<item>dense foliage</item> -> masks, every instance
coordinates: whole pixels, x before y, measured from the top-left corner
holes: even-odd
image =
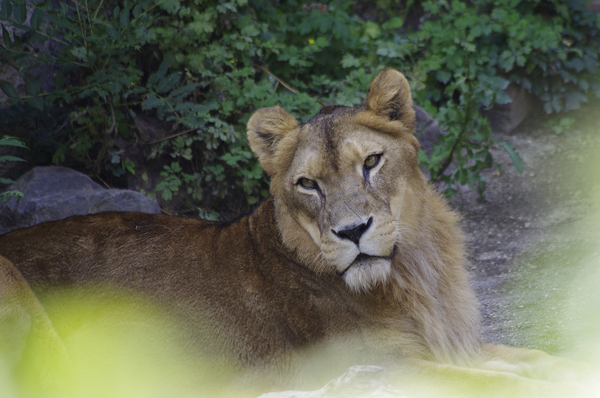
[[[15,147],[20,148],[27,149],[24,143],[14,137],[4,135],[0,140],[0,147]],[[8,190],[0,193],[0,203],[1,203],[14,197],[20,198],[24,195],[20,192],[15,190]],[[0,163],[11,162],[23,162],[24,160],[22,158],[8,154],[4,155],[0,155]],[[5,184],[11,184],[15,182],[8,178],[0,177],[0,183]]]
[[[20,0],[2,0],[0,14],[4,38],[0,62],[10,63],[25,73],[24,88],[0,81],[0,87],[14,106],[2,110],[2,125],[27,126],[20,138],[26,140],[34,163],[52,162],[77,166],[116,184],[135,172],[146,180],[144,161],[168,159],[153,190],[174,209],[192,209],[202,215],[217,217],[221,213],[234,214],[249,208],[268,194],[268,185],[245,140],[245,123],[256,108],[278,104],[304,122],[324,104],[356,105],[363,101],[370,79],[386,65],[401,70],[411,80],[415,101],[440,121],[446,133],[440,136],[431,153],[420,152],[419,160],[435,182],[444,182],[447,194],[452,195],[457,184],[467,184],[483,192],[486,183],[479,170],[496,166],[488,149],[494,144],[506,148],[518,170],[523,168],[520,159],[508,143],[494,143],[487,122],[479,113],[482,108],[510,101],[503,89],[511,82],[521,85],[542,99],[547,113],[575,109],[591,95],[600,96],[598,72],[598,15],[585,11],[585,0],[558,0],[386,1],[357,2],[341,0],[318,3],[297,1],[239,0],[149,0],[127,1],[95,0],[62,2],[56,7],[45,1],[38,4],[28,20],[26,4]],[[47,89],[30,72],[40,63],[61,65]],[[140,120],[154,120],[163,127],[160,133],[146,134],[140,126]],[[61,44],[54,52],[40,50],[47,39]],[[10,35],[4,24],[24,30],[25,35]],[[133,156],[132,147],[140,150],[143,158]]]

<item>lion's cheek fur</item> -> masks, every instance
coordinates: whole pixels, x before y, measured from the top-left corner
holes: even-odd
[[[277,200],[281,195],[281,190],[271,188],[271,192],[275,200],[275,220],[277,224],[277,229],[283,245],[288,249],[296,253],[304,264],[314,264],[321,254],[320,246],[320,234],[315,224],[310,223],[310,217],[304,213],[291,210],[296,207],[294,201],[285,199]]]

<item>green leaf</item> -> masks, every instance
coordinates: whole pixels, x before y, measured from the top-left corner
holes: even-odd
[[[70,52],[72,56],[76,58],[85,62],[89,61],[88,60],[87,52],[85,48],[86,47],[73,47]]]
[[[6,191],[0,194],[0,201],[4,201],[12,199],[14,197],[18,199],[22,198],[24,194],[18,191]]]
[[[60,7],[60,12],[61,14],[66,16],[68,13],[69,8],[66,2],[61,2]]]
[[[133,175],[135,175],[135,166],[134,162],[128,159],[123,159],[122,162],[122,167],[128,171]]]
[[[12,5],[10,0],[3,0],[1,4],[0,15],[0,20],[1,20],[5,21],[10,19],[12,15],[13,11],[12,10]]]
[[[161,63],[157,72],[157,78],[159,79],[165,76],[168,71],[169,63],[169,58],[165,58]]]
[[[568,92],[566,96],[566,101],[565,110],[572,110],[579,109],[580,105],[581,102],[585,102],[584,103],[588,101],[586,95],[581,92],[576,90],[571,90],[573,91]]]
[[[24,143],[17,139],[13,137],[9,136],[4,136],[0,141],[0,146],[11,146],[23,148],[27,149],[28,148]]]
[[[15,161],[24,162],[25,160],[18,157],[13,156],[9,155],[3,155],[1,156],[0,157],[0,162]]]
[[[161,63],[157,72],[151,75],[148,80],[148,86],[151,86],[155,84],[166,75],[169,65],[169,60],[167,56]]]
[[[584,61],[579,58],[575,58],[570,61],[570,66],[578,72],[581,72],[585,67]]]
[[[106,31],[109,36],[113,39],[115,39],[118,37],[118,33],[116,29],[112,26],[110,25],[106,27]]]
[[[447,200],[449,200],[459,192],[455,189],[451,188],[447,188],[444,192],[444,194]]]
[[[22,50],[22,43],[21,39],[18,35],[14,35],[13,37],[14,43],[14,48],[15,46],[18,50]],[[14,27],[20,28],[19,25],[15,24]]]
[[[35,96],[37,97],[30,97],[26,99],[27,104],[32,107],[39,110],[43,110],[44,104],[44,99],[41,97]]]
[[[27,7],[24,1],[23,2],[15,4],[14,12],[14,16],[17,23],[20,24],[24,24],[27,18]]]
[[[370,21],[368,21],[363,24],[363,37],[370,39],[375,39],[381,35],[381,33],[380,28],[378,23]]]
[[[19,96],[16,90],[12,84],[8,82],[4,81],[0,82],[0,87],[5,94],[9,97],[18,99],[20,97]]]
[[[182,76],[177,73],[173,73],[173,74],[167,76],[159,81],[155,89],[157,93],[164,93],[170,90],[174,87],[174,85],[178,83]]]
[[[388,30],[392,30],[401,28],[404,23],[404,19],[397,17],[393,17],[382,25],[383,29]]]
[[[470,136],[471,140],[480,142],[487,138],[489,135],[489,128],[488,130],[484,129],[479,129],[478,131]]]
[[[3,24],[2,26],[3,40],[6,48],[9,49],[11,49],[13,45],[12,41],[11,40],[9,32],[8,32],[4,26]]]
[[[142,4],[138,4],[134,7],[133,11],[133,15],[137,20],[141,14],[144,8]]]
[[[162,98],[158,98],[154,96],[149,96],[146,100],[142,102],[141,107],[142,105],[142,109],[150,109],[155,108],[161,106],[165,104],[165,102]]]
[[[38,31],[43,21],[43,16],[44,16],[43,12],[40,8],[36,8],[33,12],[30,21],[30,25],[32,29]]]
[[[34,78],[30,77],[25,77],[25,83],[28,94],[34,96],[40,93],[40,86],[38,81]]]
[[[517,172],[520,174],[523,172],[524,168],[523,162],[521,157],[520,156],[514,149],[511,144],[502,141],[497,143],[501,148],[504,148],[509,155]]]
[[[200,84],[190,84],[183,86],[176,89],[172,91],[169,95],[170,98],[177,96],[181,94],[188,94],[194,91],[199,85]]]
[[[13,180],[0,177],[0,183],[5,184],[11,184],[15,182],[14,180],[13,182]]]
[[[129,24],[130,13],[129,10],[125,10],[120,14],[119,18],[120,24],[122,29],[125,29]]]
[[[504,105],[502,104],[507,104],[512,102],[512,99],[505,91],[501,90],[496,92],[495,104]]]
[[[65,76],[61,73],[56,73],[53,80],[54,80],[55,88],[60,90],[61,89],[65,86],[66,80]]]
[[[56,165],[57,165],[65,161],[66,158],[64,152],[64,147],[61,147],[53,154],[52,159],[52,163]]]
[[[177,0],[167,0],[160,3],[159,3],[161,7],[162,8],[166,11],[171,14],[175,14],[181,6],[179,1]]]
[[[35,34],[33,35],[28,37],[26,41],[26,43],[31,44],[35,43],[39,43],[47,41],[48,39],[47,37],[41,34]]]
[[[162,192],[162,198],[166,201],[170,201],[172,198],[172,194],[170,190],[168,189],[164,189]]]
[[[341,64],[343,68],[358,67],[361,65],[360,59],[355,58],[352,54],[346,54],[342,57]]]
[[[448,71],[446,71],[441,69],[436,72],[436,79],[441,82],[445,84],[447,84],[451,78],[452,76],[452,74]]]

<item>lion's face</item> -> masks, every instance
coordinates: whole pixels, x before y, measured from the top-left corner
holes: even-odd
[[[353,290],[367,290],[378,283],[384,282],[389,276],[396,243],[401,239],[404,212],[410,209],[404,204],[416,181],[423,181],[416,162],[418,145],[412,134],[414,118],[408,85],[401,74],[392,70],[385,70],[379,74],[372,84],[365,106],[355,108],[339,107],[327,107],[300,128],[295,119],[278,107],[260,109],[248,123],[249,140],[253,150],[259,157],[262,166],[271,176],[271,190],[276,204],[278,225],[284,244],[298,252],[307,264],[322,272],[336,272]]]

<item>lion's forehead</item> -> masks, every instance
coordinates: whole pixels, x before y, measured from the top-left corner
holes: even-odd
[[[390,147],[394,140],[392,137],[377,132],[353,122],[351,118],[344,117],[318,123],[307,124],[303,126],[300,132],[294,160],[291,168],[295,177],[322,178],[346,174],[355,168],[362,167],[365,157],[374,154],[380,154]]]

